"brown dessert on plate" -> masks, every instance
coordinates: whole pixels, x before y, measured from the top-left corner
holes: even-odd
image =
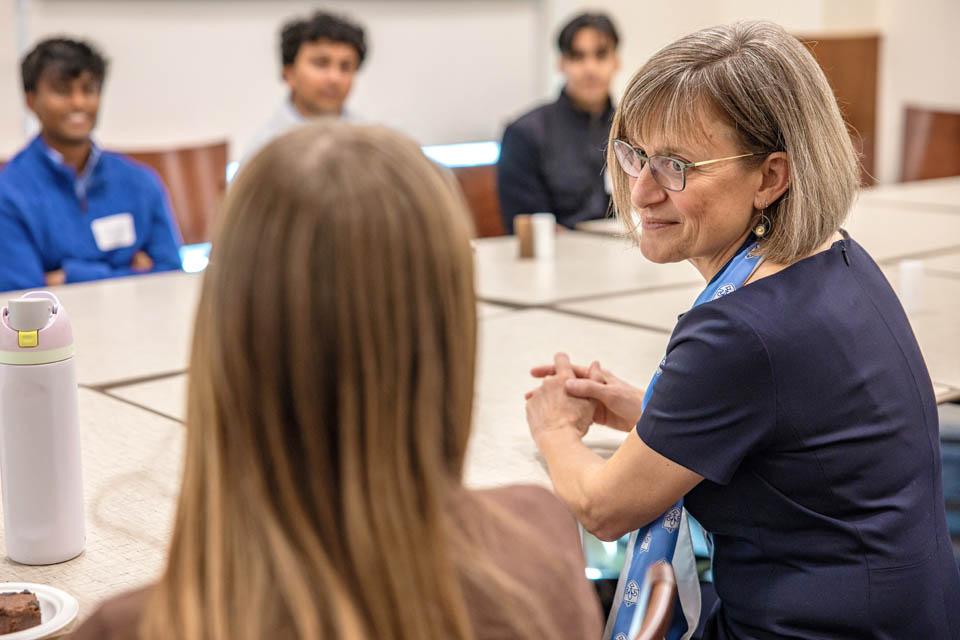
[[[12,592],[0,593],[0,635],[25,630],[41,624],[41,612],[38,599],[32,592],[25,590],[21,592]]]

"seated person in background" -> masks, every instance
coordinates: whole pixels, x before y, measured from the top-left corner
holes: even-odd
[[[611,82],[619,66],[617,51],[619,38],[612,21],[604,14],[586,13],[573,18],[560,32],[557,43],[561,54],[559,68],[565,78],[565,85],[556,101],[533,110],[506,127],[497,169],[499,199],[505,230],[512,234],[514,215],[541,212],[554,213],[559,224],[572,228],[577,222],[604,217],[608,211],[610,199],[604,171],[605,149],[614,111],[610,95]]]
[[[244,154],[244,162],[274,138],[314,118],[325,117],[352,119],[352,115],[346,112],[345,105],[351,91],[354,79],[366,56],[367,46],[363,28],[344,17],[320,11],[307,19],[295,19],[282,27],[280,48],[282,64],[282,76],[289,89],[289,94],[268,122],[257,133]]]
[[[597,596],[585,576],[577,526],[566,507],[550,491],[528,485],[475,490],[464,487],[463,476],[474,394],[477,322],[470,217],[452,177],[425,157],[416,143],[387,129],[326,122],[303,128],[271,143],[242,168],[227,197],[221,231],[204,281],[196,322],[190,371],[184,476],[166,570],[156,584],[109,601],[78,630],[74,640],[138,637],[142,640],[175,638],[400,640],[598,638],[603,626]]]
[[[155,174],[122,155],[101,150],[90,137],[96,123],[106,68],[106,60],[87,43],[64,39],[50,39],[39,43],[22,61],[22,77],[27,106],[37,117],[42,131],[0,171],[0,290],[35,288],[149,272],[180,269],[179,238],[162,184]]]

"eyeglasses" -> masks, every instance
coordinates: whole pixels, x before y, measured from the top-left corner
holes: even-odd
[[[668,156],[647,156],[641,149],[634,147],[624,140],[616,139],[613,143],[615,154],[622,170],[630,176],[638,179],[643,168],[649,161],[650,171],[655,181],[663,188],[672,191],[683,191],[686,183],[686,171],[690,169],[723,161],[764,154],[768,152],[756,152],[697,162],[685,162],[679,159]]]

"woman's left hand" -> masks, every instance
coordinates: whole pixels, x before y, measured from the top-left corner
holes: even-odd
[[[554,358],[555,374],[544,377],[542,385],[529,393],[526,405],[526,415],[531,434],[535,440],[547,432],[564,429],[574,429],[580,437],[586,434],[591,424],[595,409],[594,401],[572,397],[565,391],[566,381],[576,378],[568,356],[563,353],[557,353]]]

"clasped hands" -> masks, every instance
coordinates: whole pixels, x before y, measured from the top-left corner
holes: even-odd
[[[620,379],[595,361],[588,366],[573,365],[566,353],[556,353],[553,364],[540,365],[531,369],[531,376],[543,380],[539,387],[526,393],[526,415],[531,434],[536,441],[548,433],[571,428],[581,437],[586,434],[592,424],[601,424],[623,431],[630,431],[639,419],[642,409],[643,392]]]

